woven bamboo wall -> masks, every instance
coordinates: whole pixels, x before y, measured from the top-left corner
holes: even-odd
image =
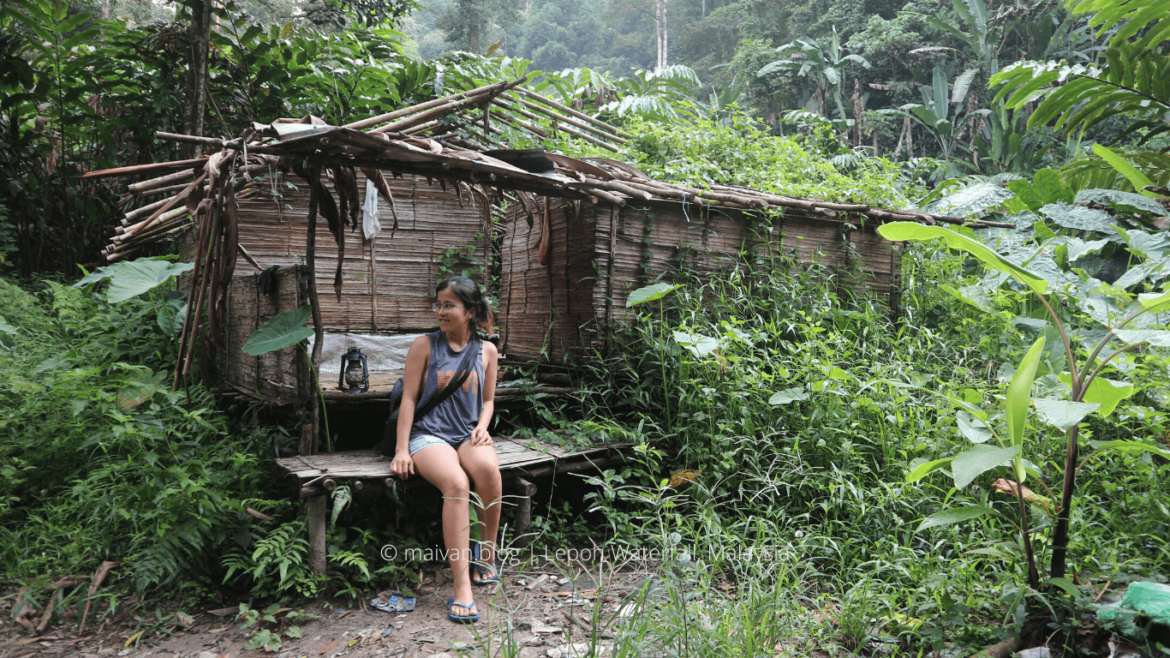
[[[464,191],[461,198],[450,185],[429,184],[426,179],[408,176],[397,178],[385,176],[394,198],[400,228],[390,237],[393,219],[384,200],[379,207],[383,231],[373,242],[373,260],[369,245],[363,247],[360,228],[345,233],[346,245],[342,290],[339,297],[332,286],[339,251],[323,217],[319,217],[316,241],[316,283],[326,332],[355,332],[388,335],[420,333],[432,330],[436,322],[430,308],[435,284],[444,276],[440,263],[447,250],[475,244],[474,257],[483,265],[485,252],[481,232],[484,215],[483,200]],[[297,375],[294,348],[254,358],[239,350],[246,338],[275,314],[297,307],[296,267],[305,263],[309,186],[293,175],[283,179],[296,185],[295,189],[276,181],[279,200],[270,191],[239,203],[239,242],[264,267],[281,264],[275,293],[269,297],[258,292],[256,270],[241,257],[229,293],[229,318],[222,370],[226,382],[248,391],[258,392],[265,401],[276,403],[296,402]],[[365,177],[358,171],[358,184],[364,201]],[[336,200],[337,193],[327,185]]]
[[[545,198],[537,198],[540,209],[530,227],[526,215],[512,204],[502,250],[502,275],[500,293],[499,329],[503,354],[512,354],[512,345],[517,345],[525,358],[538,358],[544,349],[547,358],[556,362],[590,344],[597,325],[594,264],[607,255],[596,255],[599,226],[608,231],[609,204],[587,205],[548,197],[549,247],[546,263],[542,264],[539,255],[543,229]],[[597,218],[598,214],[606,215],[600,222]]]
[[[396,178],[385,176],[393,195],[400,228],[391,238],[392,219],[386,202],[379,203],[383,231],[373,242],[373,261],[368,246],[363,248],[360,225],[356,230],[346,230],[342,289],[339,298],[332,287],[339,251],[323,217],[319,217],[316,240],[316,281],[326,331],[368,331],[382,333],[408,333],[431,330],[435,318],[429,307],[436,282],[445,275],[440,270],[440,262],[446,250],[475,244],[474,257],[484,263],[484,247],[481,235],[484,215],[483,200],[464,191],[461,200],[454,187],[428,183],[426,179],[410,176]],[[274,186],[283,196],[279,204],[270,192],[239,202],[240,242],[262,266],[304,264],[307,233],[308,186],[296,176],[287,176]],[[358,187],[364,199],[365,177],[358,171]],[[241,260],[236,271],[255,271]],[[297,185],[293,190],[284,185],[284,180]],[[331,184],[326,186],[337,199]]]
[[[230,319],[225,330],[224,361],[221,366],[221,375],[226,382],[241,390],[257,394],[266,401],[278,404],[295,403],[298,398],[299,377],[296,366],[297,347],[291,347],[259,356],[252,356],[242,352],[241,347],[251,334],[278,313],[298,307],[297,278],[299,267],[291,266],[277,269],[272,294],[264,294],[259,290],[257,274],[237,274],[228,290],[228,312]]]
[[[587,353],[600,329],[624,314],[628,293],[654,279],[665,270],[683,267],[701,275],[716,271],[737,262],[740,252],[762,239],[779,242],[776,246],[807,265],[817,259],[838,271],[841,282],[858,284],[851,274],[859,271],[874,293],[889,300],[890,308],[897,311],[897,251],[858,219],[851,220],[855,229],[841,221],[791,210],[773,222],[774,231],[756,236],[751,229],[755,217],[747,212],[709,210],[667,202],[653,202],[643,207],[618,207],[607,204],[584,205],[579,213],[557,199],[550,202],[551,261],[540,264],[541,215],[530,229],[525,212],[516,204],[510,207],[502,250],[501,331],[503,352],[514,359],[576,359]]]

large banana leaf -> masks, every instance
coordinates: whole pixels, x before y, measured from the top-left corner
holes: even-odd
[[[950,229],[937,226],[929,226],[911,222],[891,222],[878,227],[877,231],[882,237],[892,241],[905,241],[910,240],[927,241],[941,238],[950,248],[962,251],[976,258],[989,268],[1010,275],[1041,296],[1047,292],[1048,282],[1043,278],[1009,261],[985,245]]]

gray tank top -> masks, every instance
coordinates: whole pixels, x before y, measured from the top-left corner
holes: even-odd
[[[478,421],[482,408],[482,389],[484,378],[482,351],[480,358],[474,360],[474,369],[469,375],[461,388],[453,393],[425,416],[415,422],[411,434],[411,438],[426,434],[436,436],[456,447],[469,438]],[[427,334],[431,348],[425,384],[421,400],[430,399],[451,380],[457,377],[456,368],[464,353],[452,351],[443,330]],[[464,349],[473,348],[470,342]]]

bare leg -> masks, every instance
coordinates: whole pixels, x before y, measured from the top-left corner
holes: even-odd
[[[458,458],[462,468],[474,483],[478,500],[476,507],[477,518],[480,522],[481,552],[479,560],[487,565],[495,565],[496,549],[501,511],[502,484],[497,455],[493,446],[471,446],[469,442],[465,442],[458,448]],[[472,572],[472,578],[476,581],[480,580],[478,572]]]
[[[444,497],[442,519],[444,540],[454,580],[454,592],[455,602],[468,604],[474,599],[469,575],[470,567],[469,532],[469,479],[460,464],[459,455],[449,445],[434,445],[422,449],[412,457],[419,474],[437,487]],[[457,616],[473,616],[477,611],[474,605],[470,611],[460,607],[452,606],[450,611]]]

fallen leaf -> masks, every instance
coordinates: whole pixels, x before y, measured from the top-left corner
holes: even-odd
[[[685,483],[693,482],[697,477],[703,473],[702,471],[689,469],[683,469],[671,476],[668,486],[673,488],[680,486]]]
[[[338,643],[338,639],[335,639],[324,647],[319,653],[322,655],[332,650]]]
[[[220,609],[207,611],[207,613],[215,616],[222,617],[233,615],[239,612],[239,606],[234,606],[232,607],[222,608]]]
[[[124,644],[124,648],[128,648],[140,637],[146,632],[144,631],[140,631],[130,636]]]
[[[230,629],[230,627],[221,627],[223,628],[214,629],[209,631],[209,633],[214,634],[216,634],[224,632]]]
[[[1017,495],[1017,487],[1019,486],[1016,482],[1008,480],[1004,478],[998,478],[993,485],[993,488],[999,492],[1013,496]],[[1024,499],[1029,502],[1042,504],[1046,505],[1051,502],[1051,499],[1036,494],[1026,487],[1022,488]]]
[[[195,625],[195,620],[190,616],[182,612],[176,612],[176,621],[181,624],[185,627],[189,628]]]

